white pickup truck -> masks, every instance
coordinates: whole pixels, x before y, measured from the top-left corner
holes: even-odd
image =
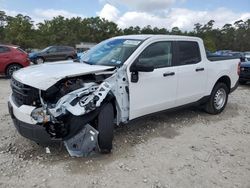
[[[202,40],[194,37],[159,35],[133,35],[112,38],[98,44],[85,54],[80,63],[65,62],[45,64],[28,67],[14,73],[11,81],[12,93],[9,99],[9,111],[16,127],[20,134],[38,143],[49,143],[55,141],[63,141],[70,154],[74,156],[84,156],[97,149],[102,152],[109,153],[112,147],[114,124],[118,125],[126,123],[136,118],[161,111],[193,104],[203,106],[205,111],[211,114],[218,114],[223,111],[227,103],[229,93],[236,89],[239,77],[239,59],[215,58],[211,61],[207,59],[206,52]]]

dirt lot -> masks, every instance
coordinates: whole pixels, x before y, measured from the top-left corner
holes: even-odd
[[[116,129],[113,154],[107,155],[97,155],[87,158],[71,158],[63,146],[59,145],[50,146],[51,154],[47,154],[44,148],[20,136],[16,131],[9,116],[6,103],[10,91],[9,80],[0,78],[0,172],[0,187],[115,187],[158,187],[245,187],[250,188],[250,86],[240,86],[237,91],[230,95],[229,103],[225,111],[217,116],[212,116],[193,108],[171,113],[164,113],[134,122],[127,126]]]

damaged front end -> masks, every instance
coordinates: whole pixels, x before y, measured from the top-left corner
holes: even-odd
[[[119,123],[128,121],[128,93],[127,89],[128,85],[126,76],[122,70],[117,69],[111,73],[108,73],[88,76],[73,78],[69,78],[61,81],[45,91],[39,90],[39,106],[32,111],[31,116],[37,123],[39,125],[44,127],[52,139],[59,139],[63,141],[68,151],[71,156],[84,156],[88,155],[93,151],[98,150],[98,132],[95,119],[104,104],[111,101],[115,104],[116,110],[116,115],[114,123],[119,124]]]

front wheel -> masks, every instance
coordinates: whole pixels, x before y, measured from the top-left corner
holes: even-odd
[[[66,60],[73,60],[73,58],[71,57],[67,57]]]
[[[41,57],[39,57],[35,60],[35,64],[43,64],[44,63],[44,59]]]
[[[102,108],[98,116],[97,121],[97,130],[99,131],[98,140],[100,151],[102,153],[110,153],[112,149],[112,144],[114,135],[113,130],[114,132],[114,112],[113,105],[110,103],[108,103]]]
[[[218,114],[222,112],[226,106],[228,99],[229,90],[227,86],[223,83],[217,83],[214,88],[212,92],[209,100],[206,104],[205,107],[205,111],[210,114],[214,114],[214,115]]]

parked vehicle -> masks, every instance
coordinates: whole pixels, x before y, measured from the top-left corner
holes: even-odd
[[[242,52],[230,52],[230,55],[237,58],[240,58],[241,62],[245,62],[246,61],[245,54]]]
[[[67,60],[72,60],[77,58],[77,54],[75,49],[73,47],[65,46],[51,46],[42,50],[42,51],[31,53],[29,55],[30,60],[35,64],[40,64],[45,62],[46,61],[50,61]]]
[[[239,77],[239,59],[220,59],[211,61],[207,59],[206,52],[202,40],[194,37],[159,35],[133,35],[112,38],[105,41],[92,48],[83,56],[82,63],[73,63],[41,65],[22,70],[15,73],[11,83],[12,93],[9,99],[9,111],[19,133],[25,137],[40,143],[49,143],[55,140],[63,141],[71,156],[82,156],[87,154],[95,148],[99,148],[101,152],[110,153],[112,146],[114,125],[125,124],[132,120],[146,115],[187,105],[202,105],[205,111],[211,114],[220,114],[226,106],[229,94],[236,89]]]
[[[250,61],[242,63],[241,63],[240,67],[241,69],[240,73],[239,82],[242,84],[246,84],[249,80],[250,82]]]
[[[81,53],[77,53],[77,58],[73,61],[76,62],[80,62],[80,61],[88,51],[89,50],[85,51]]]
[[[222,57],[224,59],[226,56],[220,55],[216,54],[218,53],[213,53],[208,50],[206,50],[207,59],[208,58],[215,58]],[[228,57],[229,56],[227,56],[227,57]]]
[[[244,52],[246,60],[246,61],[250,61],[250,52]]]
[[[0,74],[3,74],[7,76],[7,77],[11,77],[14,72],[24,67],[26,67],[30,65],[30,62],[28,58],[28,54],[23,50],[20,47],[12,45],[2,45],[1,43],[0,48]]]
[[[221,56],[230,56],[230,53],[233,51],[229,50],[218,50],[220,51],[216,51],[215,54]]]

